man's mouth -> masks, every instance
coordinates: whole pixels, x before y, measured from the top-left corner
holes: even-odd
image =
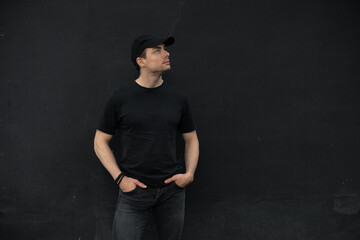
[[[170,63],[169,59],[168,61],[165,61],[164,64],[170,64]]]

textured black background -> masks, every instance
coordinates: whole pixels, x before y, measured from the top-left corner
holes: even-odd
[[[184,90],[189,98],[199,127],[200,157],[194,183],[187,188],[187,205],[183,239],[246,239],[251,240],[360,239],[360,90],[360,24],[358,1],[272,1],[264,0],[224,1],[94,0],[40,0],[36,1],[2,0],[0,4],[0,81],[1,130],[0,153],[0,239],[110,239],[112,220],[118,191],[111,177],[94,154],[93,145],[95,125],[107,96],[116,88],[136,78],[138,73],[130,61],[130,44],[136,36],[146,33],[161,35],[174,34],[177,42],[170,49],[173,70],[165,74],[164,79]],[[150,224],[146,232],[146,239],[155,239],[154,225]]]

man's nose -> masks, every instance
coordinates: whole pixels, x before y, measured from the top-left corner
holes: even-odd
[[[164,57],[169,57],[170,55],[170,53],[168,51],[164,50]]]

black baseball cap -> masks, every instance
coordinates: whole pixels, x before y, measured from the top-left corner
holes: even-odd
[[[167,37],[159,37],[152,35],[144,35],[137,37],[134,41],[132,45],[131,52],[131,59],[137,69],[139,70],[139,66],[136,62],[136,58],[140,56],[144,50],[145,48],[154,47],[162,43],[166,46],[170,46],[170,45],[174,44],[175,40],[174,36],[171,35]]]

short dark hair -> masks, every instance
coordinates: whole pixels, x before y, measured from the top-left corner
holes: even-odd
[[[146,58],[146,48],[145,48],[142,53],[141,53],[139,57],[147,59]]]

